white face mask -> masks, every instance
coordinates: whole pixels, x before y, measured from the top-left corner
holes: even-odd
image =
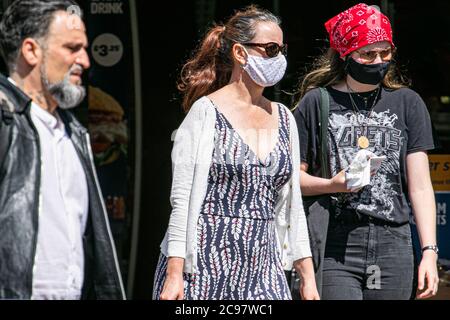
[[[265,58],[260,56],[256,56],[250,55],[246,50],[247,54],[247,63],[243,67],[243,68],[254,82],[259,85],[263,87],[269,87],[274,85],[278,83],[283,77],[287,66],[287,62],[285,56],[280,53],[275,57],[271,58]]]

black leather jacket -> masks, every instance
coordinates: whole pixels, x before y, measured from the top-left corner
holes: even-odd
[[[41,175],[40,144],[38,134],[30,118],[31,99],[0,73],[0,270],[0,299],[30,299],[32,292],[32,278],[37,239],[38,221],[40,206],[40,181]],[[89,217],[83,239],[85,258],[85,276],[82,293],[82,299],[125,299],[125,295],[114,245],[109,227],[107,215],[97,179],[87,130],[80,124],[70,112],[58,109],[60,115],[82,163],[87,179],[89,198]]]

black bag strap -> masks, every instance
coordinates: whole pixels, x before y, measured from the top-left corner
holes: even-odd
[[[320,143],[320,147],[319,147],[321,167],[321,174],[322,178],[330,178],[329,164],[328,147],[328,141],[327,136],[329,117],[329,107],[330,109],[329,96],[328,92],[324,87],[320,87],[321,96],[320,107],[320,116],[319,120],[320,130],[320,137],[319,135]]]

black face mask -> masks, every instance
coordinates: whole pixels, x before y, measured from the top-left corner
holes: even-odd
[[[345,70],[352,78],[361,83],[375,85],[379,84],[384,78],[389,68],[390,62],[391,61],[387,62],[375,64],[361,64],[355,61],[353,58],[349,57],[346,61]]]

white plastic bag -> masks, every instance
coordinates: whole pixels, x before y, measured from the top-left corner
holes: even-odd
[[[373,152],[363,149],[358,152],[345,172],[346,182],[347,188],[352,191],[358,190],[367,185],[370,184],[370,177],[375,174],[380,167],[382,162],[385,158],[385,156],[377,157]]]

